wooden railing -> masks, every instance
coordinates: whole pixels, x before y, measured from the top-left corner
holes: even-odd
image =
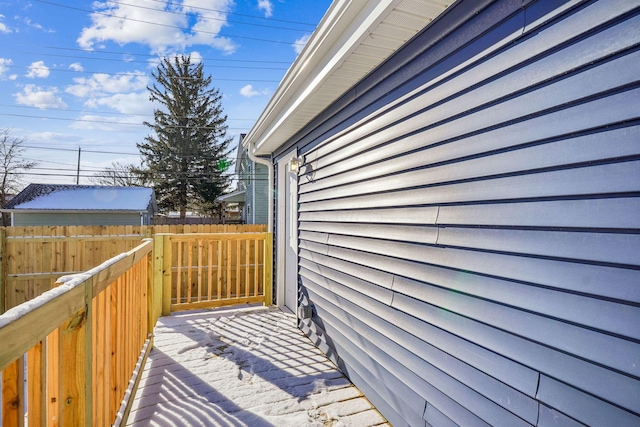
[[[0,227],[0,313],[34,298],[51,288],[59,276],[85,271],[137,246],[142,238],[149,238],[159,233],[187,234],[192,233],[254,233],[266,231],[266,225],[201,225],[106,226],[40,226]]]
[[[136,375],[152,345],[151,332],[159,316],[178,310],[260,302],[270,306],[272,299],[272,238],[270,233],[219,233],[215,234],[161,234],[87,272],[64,277],[58,280],[55,288],[0,315],[0,372],[2,379],[0,398],[2,427],[41,426],[109,426],[126,418],[128,399],[122,399],[135,387]]]
[[[108,261],[86,273],[64,277],[56,283],[57,287],[26,303],[12,309],[0,316],[0,371],[2,375],[2,427],[23,426],[26,420],[29,426],[110,426],[115,419],[139,358],[151,348],[148,338],[154,319],[160,313],[154,313],[149,303],[152,296],[151,266],[153,241],[146,241],[135,248]]]
[[[270,233],[218,233],[216,234],[160,234],[155,236],[155,261],[154,288],[161,289],[164,296],[162,308],[162,314],[167,315],[173,311],[237,304],[262,302],[271,305],[272,259],[272,242]]]

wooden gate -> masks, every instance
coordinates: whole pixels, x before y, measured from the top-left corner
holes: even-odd
[[[154,284],[164,293],[162,312],[165,316],[173,311],[262,302],[270,306],[272,297],[272,239],[270,233],[217,233],[213,234],[158,234],[155,238],[155,251]]]

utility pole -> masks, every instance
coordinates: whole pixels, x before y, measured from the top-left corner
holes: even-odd
[[[76,185],[80,184],[79,183],[80,169],[81,148],[80,146],[78,149],[78,157],[77,170]]]

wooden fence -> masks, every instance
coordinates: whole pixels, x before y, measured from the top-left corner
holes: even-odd
[[[246,303],[264,302],[271,305],[272,257],[272,242],[270,233],[218,233],[216,234],[158,234],[155,238],[155,266],[154,281],[163,289],[164,299],[162,312],[167,315],[172,311]]]
[[[128,399],[122,399],[136,387],[136,375],[152,345],[151,332],[159,316],[178,310],[260,302],[270,305],[272,298],[272,238],[270,233],[160,234],[84,273],[63,277],[56,282],[57,287],[0,315],[0,375],[2,379],[0,394],[2,427],[20,427],[26,424],[49,427],[68,426],[107,426],[126,418]]]
[[[197,225],[125,226],[46,226],[0,227],[0,312],[34,298],[51,288],[56,279],[63,275],[85,271],[120,253],[125,252],[138,245],[141,239],[161,233],[186,234],[193,233],[229,233],[260,232],[266,231],[266,225]]]
[[[58,287],[49,291],[30,302],[0,315],[0,370],[2,377],[2,427],[21,427],[26,422],[31,426],[109,426],[114,422],[137,362],[151,348],[148,339],[154,315],[149,301],[153,296],[151,273],[153,242],[146,241],[135,248],[81,275],[71,276],[57,283]],[[23,386],[26,377],[26,390]]]

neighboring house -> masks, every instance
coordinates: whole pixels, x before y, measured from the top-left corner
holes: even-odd
[[[10,214],[6,213],[0,213],[1,216],[2,226],[5,226],[10,224]],[[5,195],[5,205],[13,199],[16,195],[14,194],[9,194]],[[5,206],[0,206],[0,210],[3,207]]]
[[[276,302],[298,314],[300,328],[333,360],[395,426],[581,426],[640,426],[640,4],[639,0],[563,1],[461,0],[445,9],[440,1],[418,0],[386,2],[335,0],[243,143],[253,153],[271,162],[275,172],[275,252]]]
[[[236,191],[217,198],[227,205],[238,205],[242,221],[247,224],[267,224],[268,204],[268,171],[266,166],[262,164],[254,163],[249,157],[247,152],[242,143],[245,134],[241,134],[237,152],[235,167],[235,174],[238,178],[238,182]]]
[[[16,226],[36,225],[40,226],[65,225],[149,225],[157,209],[154,192],[152,188],[137,187],[36,184],[30,184],[4,207],[2,211],[11,215],[11,225]]]

